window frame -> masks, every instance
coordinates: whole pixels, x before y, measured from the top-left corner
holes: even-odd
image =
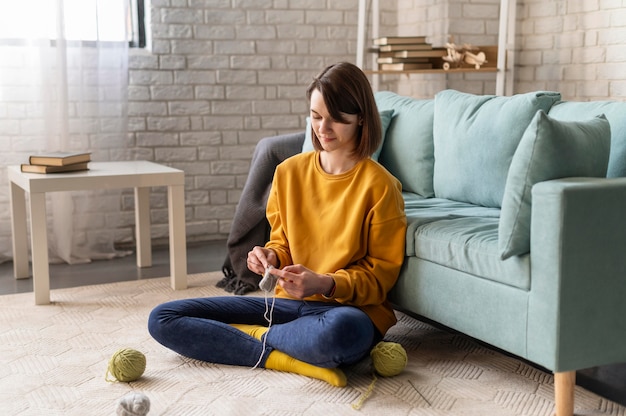
[[[129,42],[129,47],[138,48],[146,48],[146,33],[145,10],[145,0],[130,0],[131,6],[132,31],[131,38]]]
[[[130,12],[130,22],[128,46],[132,48],[146,48],[147,44],[146,29],[146,16],[145,12],[146,0],[129,0]],[[21,46],[38,42],[47,42],[54,47],[59,42],[55,39],[28,39],[13,37],[0,38],[0,45],[11,46]],[[122,41],[92,40],[82,40],[74,39],[65,41],[67,45],[88,46],[94,46],[98,44],[107,43],[115,44]]]

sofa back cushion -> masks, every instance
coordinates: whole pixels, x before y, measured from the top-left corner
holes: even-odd
[[[549,114],[552,117],[559,120],[570,121],[582,120],[603,114],[605,115],[611,126],[611,148],[606,177],[626,177],[626,102],[595,101],[589,102],[565,102],[558,103],[550,109]]]
[[[379,162],[402,183],[403,191],[415,193],[424,197],[434,197],[433,184],[433,168],[434,164],[433,143],[433,121],[434,103],[432,99],[415,99],[386,91],[374,93],[379,111],[394,109],[393,117],[387,131]]]
[[[569,177],[605,177],[609,158],[611,131],[609,123],[603,115],[586,121],[557,121],[541,110],[536,115],[526,130],[515,153],[508,173],[498,232],[498,242],[501,258],[506,259],[512,256],[524,254],[530,252],[531,190],[536,183],[553,179]]]
[[[436,95],[434,101],[434,171],[433,180],[435,197],[467,202],[488,207],[501,207],[507,174],[513,155],[524,132],[535,114],[540,110],[548,111],[553,104],[560,99],[560,94],[553,92],[534,92],[506,97],[489,95],[474,95],[446,89]]]

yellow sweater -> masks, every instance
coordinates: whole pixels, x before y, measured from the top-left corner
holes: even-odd
[[[320,301],[333,301],[358,307],[366,312],[383,336],[397,321],[387,298],[387,293],[395,283],[404,259],[406,223],[400,182],[378,163],[369,159],[363,160],[347,172],[337,175],[331,175],[324,172],[320,164],[318,152],[307,152],[287,159],[277,167],[267,205],[267,217],[271,227],[270,241],[265,246],[276,251],[281,267],[293,264],[301,264],[317,273],[331,275],[337,284],[332,300],[327,300],[320,294],[306,299]],[[281,287],[277,286],[276,297],[291,298]]]

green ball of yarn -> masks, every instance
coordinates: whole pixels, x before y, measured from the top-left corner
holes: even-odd
[[[105,377],[106,381],[114,381],[129,382],[134,381],[140,378],[144,372],[146,367],[146,358],[144,354],[132,348],[122,348],[114,353],[110,360],[109,360],[107,373]],[[109,374],[113,376],[115,380],[109,380]]]
[[[384,377],[391,377],[400,374],[406,367],[408,360],[406,351],[401,344],[392,342],[387,342],[381,341],[372,350],[370,354],[373,362],[374,368],[378,374]]]

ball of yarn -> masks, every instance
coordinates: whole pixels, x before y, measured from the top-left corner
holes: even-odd
[[[110,373],[117,381],[126,382],[136,381],[144,373],[146,366],[146,358],[144,354],[134,349],[128,348],[123,348],[114,353],[109,361],[106,379],[109,381],[108,376]]]
[[[402,372],[406,366],[408,360],[406,351],[400,344],[392,342],[387,342],[381,341],[372,350],[370,354],[373,362],[374,368],[379,375],[386,377],[396,376]]]
[[[147,415],[150,409],[150,400],[145,394],[137,392],[133,392],[127,394],[119,400],[116,412],[118,416],[143,416]]]

